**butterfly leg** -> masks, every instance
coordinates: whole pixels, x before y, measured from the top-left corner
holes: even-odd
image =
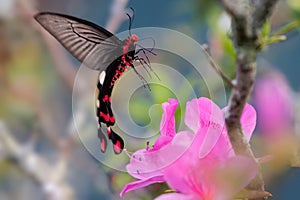
[[[148,58],[149,57],[145,57],[147,58],[147,62],[144,58],[141,57],[141,58],[137,56],[134,58],[139,61],[142,65],[145,70],[146,70],[150,77],[151,79],[151,75],[150,74],[144,65],[148,65],[147,66],[150,70],[158,79],[159,80],[160,80],[159,76],[158,76],[151,66],[150,62]]]
[[[133,64],[130,65],[131,67],[139,77],[142,81],[144,85],[144,87],[149,89],[151,91],[150,87],[148,83],[145,79],[136,69]]]
[[[146,71],[149,77],[152,78],[152,77],[149,71],[145,65],[145,64],[149,67],[148,63],[145,63],[143,58],[140,58],[136,56],[134,59],[137,61],[139,61],[139,62]]]

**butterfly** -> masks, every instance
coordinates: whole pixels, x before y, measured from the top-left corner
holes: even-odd
[[[104,153],[107,147],[107,141],[106,137],[101,130],[101,123],[106,124],[107,138],[112,141],[115,154],[120,154],[124,148],[124,140],[115,132],[111,128],[115,123],[115,119],[111,107],[111,96],[114,85],[128,67],[131,67],[144,82],[145,80],[136,70],[133,64],[133,61],[139,61],[145,69],[145,64],[150,67],[148,58],[148,62],[143,58],[136,55],[141,51],[145,52],[146,49],[142,48],[136,51],[136,46],[138,42],[138,36],[130,33],[129,37],[122,41],[110,32],[107,30],[91,22],[72,16],[56,13],[46,12],[42,12],[35,15],[34,18],[72,54],[77,59],[91,69],[99,71],[99,77],[97,84],[98,96],[96,102],[96,113],[98,120],[98,137],[100,140],[100,150]],[[129,31],[130,31],[132,18],[127,14],[130,20]]]

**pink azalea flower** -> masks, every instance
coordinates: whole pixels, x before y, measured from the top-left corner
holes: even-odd
[[[119,196],[123,196],[126,192],[140,188],[158,182],[165,182],[163,174],[159,166],[163,165],[158,159],[154,159],[158,151],[171,142],[176,133],[175,126],[175,121],[174,114],[176,110],[178,104],[178,100],[172,99],[168,99],[170,101],[162,104],[163,112],[162,118],[160,126],[160,130],[161,136],[157,139],[155,143],[151,149],[143,149],[136,152],[131,156],[130,163],[126,167],[129,174],[138,179],[140,179],[139,181],[135,181],[125,185]]]
[[[272,137],[272,139],[286,137],[290,132],[290,130],[293,125],[293,93],[287,82],[285,78],[281,73],[274,70],[268,70],[268,71],[260,75],[256,83],[253,97],[253,101],[255,105],[258,114],[258,118],[260,123],[258,124],[259,132],[263,134],[266,137]]]
[[[257,174],[257,166],[251,159],[240,156],[235,156],[225,159],[218,159],[210,157],[203,159],[197,159],[197,162],[191,165],[183,160],[177,162],[164,171],[165,178],[168,184],[179,193],[164,194],[156,198],[155,200],[171,200],[175,199],[186,200],[226,200],[234,196],[239,191],[245,187]]]
[[[173,117],[177,104],[176,100],[169,100],[169,103],[164,106],[164,113],[161,125],[161,135],[155,143],[153,149],[146,149],[135,152],[131,158],[130,162],[127,166],[128,173],[139,180],[125,185],[120,195],[123,196],[126,192],[147,186],[152,183],[170,181],[170,185],[179,192],[184,191],[193,191],[185,184],[179,184],[186,176],[188,172],[192,172],[195,166],[204,170],[210,166],[205,167],[197,166],[201,163],[206,163],[217,160],[214,168],[218,169],[219,164],[226,166],[227,162],[231,161],[235,162],[235,156],[227,135],[224,119],[224,110],[222,110],[210,100],[206,98],[198,98],[187,103],[185,119],[185,123],[194,133],[187,131],[183,131],[175,134],[175,122]],[[252,106],[247,105],[244,110],[241,120],[242,126],[247,139],[249,140],[256,124],[256,114]],[[169,176],[174,172],[173,176],[175,176],[181,181],[172,181]],[[169,194],[169,196],[179,195],[178,198],[185,194]],[[191,197],[198,193],[191,193]],[[253,176],[245,178],[248,180]],[[221,167],[220,171],[224,170]],[[160,197],[165,198],[166,196]],[[180,168],[185,170],[180,170]]]
[[[172,140],[176,133],[175,126],[175,121],[174,114],[178,105],[178,100],[172,99],[170,97],[169,102],[167,102],[162,104],[163,112],[162,118],[160,126],[160,130],[161,136],[158,138],[150,151],[156,151],[160,149],[167,144]]]

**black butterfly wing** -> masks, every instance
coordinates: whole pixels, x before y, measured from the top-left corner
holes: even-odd
[[[80,61],[84,63],[89,68],[97,70],[101,70],[107,67],[108,65],[122,54],[122,41],[120,40],[110,32],[103,28],[91,22],[71,16],[56,13],[45,12],[36,14],[34,17],[40,24],[62,44],[70,53]]]

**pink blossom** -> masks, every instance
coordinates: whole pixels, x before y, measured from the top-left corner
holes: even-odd
[[[259,122],[259,131],[267,137],[279,137],[286,136],[290,129],[292,125],[292,118],[293,104],[292,98],[293,94],[284,76],[280,73],[274,70],[272,71],[270,70],[260,75],[256,83],[253,98],[254,103],[257,110]]]
[[[170,186],[171,188],[175,189],[179,193],[164,194],[156,198],[155,200],[171,200],[175,199],[186,200],[226,200],[234,196],[239,191],[245,187],[257,174],[257,166],[251,159],[240,156],[235,156],[225,159],[220,158],[218,159],[214,158],[197,159],[197,162],[191,165],[188,163],[182,160],[175,163],[166,170],[165,170],[164,174],[166,181]]]
[[[175,121],[174,114],[176,110],[178,104],[178,100],[172,99],[170,97],[169,102],[162,103],[163,113],[162,118],[160,126],[160,130],[161,136],[158,138],[150,151],[152,151],[152,152],[160,149],[167,144],[172,140],[176,133],[175,126]]]
[[[135,152],[131,158],[127,168],[128,173],[139,180],[125,185],[120,195],[123,196],[126,192],[143,187],[156,182],[163,182],[167,181],[171,187],[182,193],[165,195],[159,198],[168,198],[173,196],[190,198],[199,197],[200,194],[194,191],[198,186],[190,187],[191,182],[187,181],[192,179],[187,177],[188,173],[192,177],[201,177],[197,171],[200,169],[201,173],[205,174],[213,172],[218,174],[227,170],[239,171],[243,166],[237,165],[236,169],[226,165],[231,162],[235,163],[240,160],[246,160],[245,158],[235,157],[234,153],[228,138],[224,120],[224,110],[222,110],[210,100],[206,98],[198,98],[187,103],[185,119],[185,123],[195,134],[185,130],[175,134],[174,114],[177,104],[176,100],[169,100],[169,104],[165,104],[163,119],[161,125],[161,135],[155,143],[153,149],[146,149]],[[247,140],[249,140],[256,123],[256,113],[252,106],[246,104],[241,120],[242,126]],[[239,185],[243,186],[252,178],[256,168],[252,168],[250,164],[252,171],[247,168],[243,172],[248,171]],[[225,196],[235,192],[240,188],[234,187],[236,190],[226,191]],[[211,181],[206,183],[208,188],[218,190],[215,186],[211,187]],[[211,168],[209,163],[213,164]]]
[[[156,158],[157,152],[165,146],[171,142],[176,133],[175,128],[175,121],[174,114],[178,105],[178,101],[174,99],[169,99],[169,102],[162,103],[163,114],[160,126],[160,130],[161,136],[157,139],[155,143],[151,149],[143,149],[136,152],[131,156],[130,162],[126,167],[129,174],[134,177],[141,180],[136,181],[126,184],[120,194],[121,197],[127,192],[133,190],[158,182],[165,182],[162,171],[160,166],[164,165],[160,160]]]

